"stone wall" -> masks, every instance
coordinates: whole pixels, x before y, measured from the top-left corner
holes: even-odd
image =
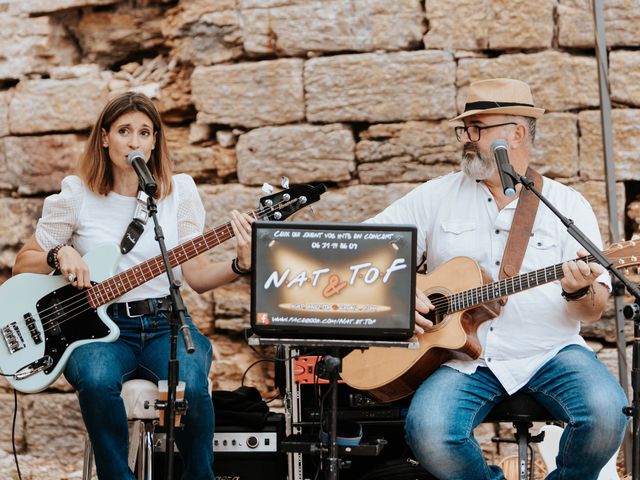
[[[461,110],[468,83],[488,77],[507,76],[530,82],[537,103],[548,110],[539,124],[533,163],[540,171],[581,191],[594,206],[605,239],[609,231],[601,140],[597,70],[590,0],[542,0],[534,3],[497,0],[238,0],[26,0],[0,3],[0,201],[5,214],[0,217],[0,277],[7,279],[17,251],[33,231],[44,197],[59,190],[61,178],[72,172],[95,117],[110,96],[133,88],[153,96],[168,126],[168,137],[177,170],[194,175],[207,210],[207,225],[223,224],[230,206],[242,210],[255,208],[262,182],[278,183],[282,174],[294,182],[327,182],[331,189],[313,209],[300,213],[300,220],[360,222],[422,182],[456,169],[461,151],[446,120]],[[637,129],[640,118],[640,43],[637,33],[640,5],[628,0],[609,0],[605,6],[616,168],[617,223],[627,236],[638,230],[640,219],[640,174],[634,166],[640,145]],[[37,395],[19,395],[17,442],[25,478],[78,478],[83,429],[74,394],[62,378],[47,391]],[[242,330],[248,326],[249,286],[244,279],[199,297],[185,288],[188,305],[200,328],[213,340],[217,352],[212,378],[216,388],[236,389],[246,368],[259,357],[242,342]],[[616,373],[612,306],[606,318],[583,331]],[[4,383],[0,435],[0,471],[3,477],[15,475],[9,455],[12,396]],[[258,385],[265,397],[274,395],[273,366],[262,363],[250,370],[245,381]],[[230,259],[234,250],[230,241],[209,253],[212,259]]]

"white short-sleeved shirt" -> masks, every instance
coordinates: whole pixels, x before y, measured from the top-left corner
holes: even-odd
[[[487,186],[458,172],[426,182],[367,222],[413,224],[418,228],[418,259],[426,252],[427,267],[430,272],[455,256],[468,256],[477,261],[496,281],[499,277],[499,268],[517,204],[517,199],[499,211]],[[499,317],[481,324],[477,334],[483,350],[479,360],[456,359],[446,363],[464,373],[473,373],[479,365],[489,367],[508,392],[513,393],[527,383],[539,368],[564,347],[571,344],[587,345],[579,334],[581,319],[569,316],[559,281],[554,281],[510,296]],[[520,273],[524,273],[562,263],[576,257],[576,253],[581,247],[567,232],[565,227],[548,209],[544,204],[540,203]],[[588,202],[577,191],[545,177],[542,193],[566,216],[574,220],[575,224],[598,246],[602,244],[596,218]],[[597,280],[611,288],[608,274],[604,273]]]
[[[70,244],[83,255],[99,245],[113,243],[119,245],[133,217],[137,199],[112,192],[105,196],[90,192],[78,176],[69,176],[62,180],[61,192],[45,198],[42,215],[38,222],[35,235],[36,240],[43,250],[47,251],[59,244]],[[158,202],[158,218],[164,234],[166,246],[170,249],[203,233],[205,212],[195,184],[192,178],[184,173],[172,177],[172,193]],[[143,233],[132,250],[121,256],[117,264],[116,273],[126,270],[158,255],[160,251],[154,236],[153,220],[149,217]],[[166,296],[170,292],[167,276],[163,274],[121,296],[117,301],[127,301]],[[182,280],[181,267],[175,267],[174,272],[177,280]]]

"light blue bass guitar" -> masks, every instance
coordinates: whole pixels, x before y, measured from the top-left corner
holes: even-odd
[[[165,267],[160,255],[115,275],[115,270],[120,254],[118,246],[107,244],[88,253],[83,257],[90,270],[92,287],[79,291],[60,276],[27,273],[13,276],[0,287],[0,370],[15,389],[30,394],[43,390],[59,377],[72,351],[79,346],[93,342],[113,342],[119,337],[119,329],[106,313],[107,307],[125,293],[164,273]],[[261,198],[259,208],[248,213],[258,220],[284,220],[300,209],[318,200],[327,188],[321,184],[317,186],[305,185],[294,185],[287,189]],[[228,222],[168,251],[171,267],[175,267],[233,237],[232,225]]]

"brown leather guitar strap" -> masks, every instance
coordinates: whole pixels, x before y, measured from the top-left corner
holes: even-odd
[[[517,275],[520,269],[532,230],[540,200],[536,195],[523,187],[520,192],[519,201],[515,211],[514,218],[507,241],[501,264],[499,279],[503,279]],[[542,176],[537,172],[529,167],[526,172],[526,176],[533,181],[535,186],[538,191],[542,191]]]

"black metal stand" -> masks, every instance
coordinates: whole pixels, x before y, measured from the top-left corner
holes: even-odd
[[[632,371],[631,378],[633,395],[632,406],[625,408],[625,413],[633,418],[632,428],[632,479],[636,480],[640,479],[640,394],[639,390],[640,384],[640,308],[637,306],[640,301],[639,297],[635,294],[636,302],[629,306],[625,306],[623,310],[625,318],[633,320],[634,324],[634,336],[632,354]]]
[[[632,380],[633,400],[631,407],[625,407],[624,412],[627,416],[632,416],[633,424],[632,480],[640,480],[640,393],[638,389],[640,382],[640,289],[617,270],[600,249],[592,243],[580,229],[574,224],[573,220],[567,218],[558,211],[536,188],[531,180],[516,173],[509,164],[510,171],[505,167],[506,173],[513,178],[515,183],[520,183],[538,197],[560,220],[567,228],[568,233],[574,237],[594,258],[623,284],[626,289],[635,299],[636,303],[625,307],[624,312],[625,317],[634,321],[634,334],[632,368]]]
[[[173,455],[175,439],[175,423],[176,411],[180,410],[183,414],[186,410],[186,402],[176,402],[176,389],[179,379],[179,362],[177,358],[177,337],[180,330],[188,354],[192,354],[195,350],[190,331],[185,319],[185,306],[179,291],[180,283],[174,276],[164,240],[162,229],[157,218],[157,207],[152,195],[148,195],[147,204],[148,211],[154,222],[155,238],[159,245],[170,287],[171,307],[171,312],[168,316],[171,328],[170,339],[170,357],[168,363],[168,397],[166,403],[158,402],[157,407],[163,409],[166,431],[165,456],[165,479],[171,480],[173,475]]]
[[[324,348],[328,353],[324,355],[324,361],[322,378],[329,379],[331,395],[330,410],[328,455],[324,459],[323,463],[326,473],[324,480],[338,480],[341,463],[339,456],[339,446],[337,442],[338,385],[338,378],[342,365],[342,358],[354,348],[387,347],[419,348],[419,342],[415,337],[407,341],[387,341],[312,339],[293,339],[258,337],[254,335],[247,340],[250,345],[284,345],[305,346],[317,348]],[[327,451],[322,446],[319,450],[321,454]]]
[[[331,348],[328,353],[323,356],[323,373],[322,377],[328,379],[330,383],[331,398],[330,407],[329,436],[329,454],[325,460],[326,464],[327,480],[335,480],[339,479],[340,460],[338,457],[337,432],[338,389],[338,378],[342,365],[342,357],[350,351],[337,348]]]

